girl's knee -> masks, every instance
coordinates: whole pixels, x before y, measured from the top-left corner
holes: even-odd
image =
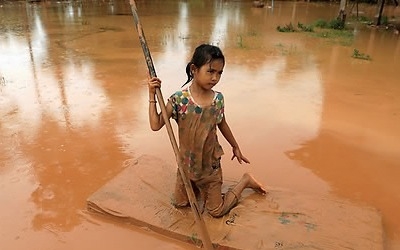
[[[235,207],[238,202],[238,197],[233,190],[229,190],[228,191],[224,196],[224,197],[220,203],[216,206],[214,205],[214,208],[210,207],[214,204],[210,203],[208,204],[207,209],[210,215],[214,217],[219,217],[223,216],[228,213],[234,207]]]
[[[226,206],[226,205],[222,200],[222,202],[216,205],[211,204],[207,204],[206,207],[208,212],[211,216],[216,218],[221,217],[228,213],[230,210],[230,208]]]
[[[175,202],[174,200],[173,205],[174,207],[179,208],[188,207],[190,203],[188,202]]]
[[[175,192],[174,196],[172,200],[172,203],[175,207],[179,208],[180,207],[185,207],[190,205],[189,200],[186,194],[181,192]]]
[[[218,218],[224,216],[228,212],[230,211],[226,211],[226,212],[220,209],[215,209],[217,210],[207,210],[209,214],[213,217]]]

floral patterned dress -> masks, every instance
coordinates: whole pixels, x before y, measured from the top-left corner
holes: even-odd
[[[169,99],[173,107],[172,118],[177,121],[179,132],[179,155],[181,163],[187,172],[190,179],[194,181],[201,179],[210,175],[213,171],[215,166],[219,166],[219,159],[224,153],[222,148],[218,141],[217,134],[217,125],[222,121],[224,114],[224,99],[222,93],[216,91],[212,103],[208,106],[201,106],[196,103],[192,96],[188,87],[174,93]]]

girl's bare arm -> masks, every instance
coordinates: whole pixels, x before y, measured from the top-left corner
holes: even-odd
[[[157,110],[156,95],[156,88],[160,88],[161,86],[161,80],[158,78],[154,77],[149,79],[148,83],[149,93],[149,118],[150,126],[153,131],[157,131],[161,129],[164,125],[165,123],[160,111],[159,114]],[[166,105],[167,116],[169,119],[172,115],[172,105],[168,102]]]
[[[229,126],[226,121],[225,116],[224,116],[221,122],[221,123],[218,124],[218,127],[224,137],[232,147],[233,155],[231,159],[233,160],[236,157],[239,163],[245,162],[246,163],[250,163],[248,159],[241,153],[239,146]]]

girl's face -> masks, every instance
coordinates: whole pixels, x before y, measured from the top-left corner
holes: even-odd
[[[223,71],[224,65],[224,61],[221,59],[216,59],[198,68],[193,65],[192,64],[193,79],[193,83],[206,90],[209,90],[213,88],[219,81],[221,77]]]

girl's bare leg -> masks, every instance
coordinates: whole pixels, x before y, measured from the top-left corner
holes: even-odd
[[[251,188],[256,192],[260,193],[261,194],[266,194],[267,192],[263,186],[250,174],[249,173],[245,173],[242,177],[238,184],[234,187],[232,191],[237,195],[240,195],[245,188]]]
[[[250,188],[254,190],[254,191],[263,195],[267,193],[265,189],[263,187],[251,174],[247,173],[245,173],[240,180],[238,184],[231,189],[226,192],[224,197],[223,202],[219,207],[210,209],[211,208],[207,208],[209,213],[213,216],[216,217],[220,217],[224,215],[230,211],[230,209],[234,207],[238,202],[240,198],[242,191],[246,188]]]

